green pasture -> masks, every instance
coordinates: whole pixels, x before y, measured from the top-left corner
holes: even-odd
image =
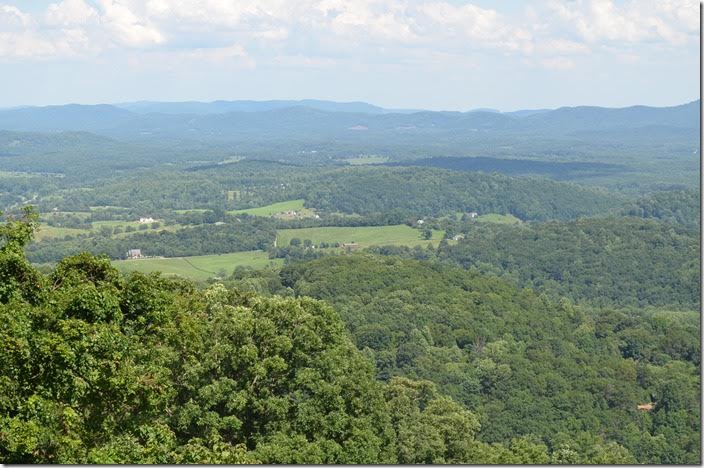
[[[475,219],[479,222],[484,222],[502,224],[516,224],[521,223],[520,219],[510,214],[502,215],[501,214],[489,213],[490,214],[480,215]]]
[[[305,216],[313,213],[312,212],[304,208],[304,199],[295,199],[276,203],[260,207],[229,211],[227,212],[230,214],[247,214],[255,216],[262,216],[267,217],[275,215],[275,214],[287,211],[296,211],[300,212]]]
[[[281,247],[289,245],[291,238],[297,238],[303,241],[309,238],[315,245],[321,242],[334,243],[356,243],[363,247],[368,247],[374,245],[405,245],[410,246],[421,245],[426,246],[430,241],[434,246],[444,237],[444,231],[434,230],[432,240],[425,240],[421,238],[422,231],[405,225],[393,225],[388,226],[340,227],[323,227],[292,229],[280,229],[277,234],[277,245]]]
[[[115,267],[124,272],[137,271],[144,273],[159,271],[168,276],[179,276],[199,281],[205,280],[219,275],[223,269],[229,276],[237,266],[249,266],[255,268],[263,268],[272,263],[278,265],[282,264],[283,259],[269,259],[266,251],[247,251],[216,255],[168,258],[153,258],[129,260],[117,260],[112,262]]]

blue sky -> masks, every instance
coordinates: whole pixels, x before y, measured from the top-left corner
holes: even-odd
[[[56,0],[0,1],[0,106],[121,102],[139,100],[293,99],[312,98],[342,101],[362,100],[387,107],[462,110],[483,107],[505,110],[582,105],[624,106],[638,104],[662,106],[684,103],[698,98],[699,68],[699,3],[694,0],[537,0],[533,1],[443,0]]]

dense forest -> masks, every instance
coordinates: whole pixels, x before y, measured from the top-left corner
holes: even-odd
[[[516,226],[494,225],[476,225],[464,232],[465,238],[456,244],[443,246],[438,253],[439,258],[449,260],[473,270],[507,277],[521,285],[601,306],[663,306],[691,310],[698,309],[700,304],[699,267],[699,236],[697,231],[660,222],[629,217],[608,217],[604,218],[587,218],[569,222],[553,222]]]
[[[95,188],[58,190],[38,203],[40,211],[86,211],[91,206],[120,206],[144,212],[171,209],[233,209],[246,208],[291,199],[304,198],[307,206],[324,212],[369,215],[398,213],[404,216],[424,216],[448,214],[458,211],[469,211],[510,213],[522,219],[569,219],[620,207],[625,200],[621,195],[571,184],[530,177],[511,177],[499,174],[467,173],[439,169],[362,167],[344,168],[321,168],[313,171],[309,168],[264,162],[243,161],[197,171],[163,171],[156,177],[148,173],[121,180],[110,181]],[[227,192],[237,195],[228,199]]]
[[[678,191],[658,192],[648,195],[628,204],[622,211],[624,215],[658,219],[672,224],[681,225],[693,229],[700,229],[701,223],[700,213],[701,209],[700,195],[697,191],[691,190],[686,191]]]
[[[396,376],[432,380],[441,390],[478,414],[481,425],[477,438],[488,443],[501,442],[516,435],[537,437],[552,448],[566,442],[575,447],[596,442],[615,441],[627,448],[636,459],[644,463],[693,462],[698,459],[699,427],[698,386],[699,360],[698,319],[696,315],[620,311],[573,306],[566,298],[555,301],[527,290],[519,290],[504,281],[438,264],[365,255],[346,255],[299,263],[282,270],[278,282],[268,279],[265,284],[276,293],[290,287],[295,294],[323,299],[335,305],[358,347],[375,360],[379,378],[386,381]],[[639,412],[635,406],[652,401],[657,409],[650,413]],[[664,402],[672,398],[683,405],[666,412]]]
[[[604,358],[609,370],[592,376],[606,407],[593,409],[584,390],[571,396],[579,407],[614,415],[607,441],[601,434],[541,434],[541,420],[508,437],[505,433],[507,419],[486,417],[483,399],[492,415],[491,401],[516,386],[516,399],[531,380],[505,378],[512,372],[538,355],[555,357],[553,339],[536,335],[535,327],[518,328],[515,336],[500,335],[502,322],[526,323],[520,313],[543,308],[545,313],[530,317],[563,325],[562,329],[586,319],[577,309],[557,319],[556,312],[570,309],[490,280],[476,286],[476,293],[464,290],[477,277],[467,274],[452,285],[468,293],[484,317],[498,316],[491,303],[509,306],[506,319],[487,324],[486,341],[470,353],[451,342],[447,351],[458,358],[447,370],[476,361],[478,374],[468,374],[466,388],[476,386],[476,396],[462,403],[427,380],[387,375],[376,381],[373,360],[376,352],[389,351],[406,336],[400,330],[388,346],[368,338],[363,351],[356,350],[337,312],[324,303],[306,298],[268,298],[215,285],[202,291],[189,282],[136,273],[124,277],[105,259],[83,254],[61,260],[48,276],[39,272],[24,258],[23,249],[36,229],[36,216],[28,210],[24,219],[7,222],[1,227],[0,268],[0,331],[1,341],[0,456],[9,463],[506,463],[581,463],[692,462],[697,456],[691,445],[698,441],[695,368],[680,351],[669,351],[667,364],[644,362],[640,368],[609,352],[599,340],[615,341],[612,320],[591,330],[586,320],[579,348],[585,364]],[[445,344],[431,342],[433,333],[424,327],[411,330],[399,369],[424,368],[416,362],[428,350]],[[364,273],[366,258],[330,258],[321,267],[352,262],[342,277]],[[400,266],[402,280],[415,287],[429,278],[417,264]],[[652,390],[657,404],[652,416],[638,413],[629,406]],[[547,377],[545,390],[551,394],[572,388],[558,373]],[[625,402],[612,385],[629,385],[635,393]],[[282,283],[297,287],[299,272],[282,273]],[[535,335],[541,345],[526,347],[520,340]],[[316,281],[309,277],[307,292],[316,294]],[[633,380],[623,381],[623,370],[629,367]],[[515,346],[525,353],[512,357]],[[585,428],[596,420],[584,417]],[[421,294],[418,301],[436,300]],[[682,326],[683,338],[692,332]],[[388,300],[402,303],[402,295]],[[377,284],[362,288],[373,292]]]
[[[553,219],[568,219],[605,211],[618,205],[621,199],[615,195],[584,188],[575,185],[530,178],[513,178],[496,174],[468,173],[431,169],[405,168],[386,169],[376,168],[357,168],[333,172],[317,181],[306,198],[307,203],[323,210],[364,214],[397,211],[419,215],[445,215],[460,211],[507,213],[522,219],[536,220]]]

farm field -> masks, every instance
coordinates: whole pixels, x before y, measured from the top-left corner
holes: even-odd
[[[388,162],[389,158],[385,156],[359,156],[361,157],[345,159],[344,161],[351,165],[356,166],[363,165],[382,164]]]
[[[125,260],[117,260],[112,262],[115,267],[124,272],[137,271],[144,273],[159,271],[166,276],[179,276],[199,281],[203,281],[220,274],[223,269],[228,276],[238,266],[249,266],[255,268],[263,268],[271,263],[278,265],[283,263],[283,259],[269,259],[266,251],[249,251],[217,255],[210,255],[186,257]]]
[[[147,229],[139,230],[141,224],[136,221],[117,221],[96,221],[92,223],[92,229],[73,228],[52,226],[42,223],[35,236],[36,241],[57,238],[62,238],[67,235],[87,234],[100,230],[100,228],[105,226],[113,228],[119,227],[124,230],[128,226],[137,229],[133,232],[148,232],[158,230],[175,230],[183,226],[175,224],[168,226],[161,224],[159,228],[155,229],[151,228],[151,223],[146,224]],[[131,233],[126,232],[115,234],[115,237],[123,237]]]
[[[208,211],[210,211],[206,209],[202,209],[195,208],[191,209],[181,209],[173,210],[174,213],[184,214],[185,213],[194,212],[198,212],[200,213]]]
[[[62,238],[68,235],[74,236],[80,234],[86,234],[92,232],[87,229],[83,229],[60,227],[51,226],[44,224],[40,224],[40,226],[35,234],[35,238],[38,242],[46,239],[57,238]]]
[[[480,215],[475,219],[479,222],[484,222],[502,224],[516,224],[521,223],[521,220],[510,214],[502,215],[501,214],[489,213],[490,214]]]
[[[429,242],[435,245],[442,239],[445,231],[433,230],[433,236],[431,240],[425,240],[421,238],[421,231],[405,225],[388,226],[340,227],[322,227],[279,230],[277,234],[277,245],[282,247],[288,245],[293,238],[297,238],[302,241],[308,239],[317,244],[321,242],[333,243],[338,242],[343,243],[354,242],[363,247],[368,247],[374,245],[405,245],[410,246],[421,245],[426,246]]]
[[[229,211],[227,212],[230,214],[247,214],[255,216],[260,216],[267,217],[275,215],[275,214],[287,211],[295,211],[300,212],[303,217],[309,216],[313,216],[313,211],[309,209],[304,208],[304,199],[295,199],[276,203],[260,207]]]

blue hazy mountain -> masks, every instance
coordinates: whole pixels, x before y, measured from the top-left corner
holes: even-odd
[[[259,101],[247,100],[227,101],[221,100],[210,102],[187,101],[183,102],[166,102],[144,101],[116,104],[115,106],[137,113],[192,114],[198,115],[215,114],[220,114],[232,112],[259,112],[292,107],[304,107],[331,112],[344,112],[378,114],[387,113],[386,109],[363,102],[337,102],[321,100],[307,99],[303,100],[277,100]]]
[[[67,131],[86,131],[117,138],[147,137],[151,136],[182,139],[215,137],[224,138],[246,135],[326,138],[336,135],[408,135],[430,133],[437,136],[447,133],[453,136],[487,134],[575,135],[581,133],[632,134],[644,131],[663,134],[699,131],[699,101],[672,107],[635,106],[626,108],[582,107],[566,107],[553,110],[501,113],[493,111],[447,112],[425,111],[409,113],[391,113],[379,107],[364,103],[336,103],[325,101],[218,101],[213,103],[133,103],[136,108],[128,109],[129,105],[71,105],[20,108],[0,110],[0,130],[44,132]],[[164,106],[174,110],[168,112],[155,112]]]

